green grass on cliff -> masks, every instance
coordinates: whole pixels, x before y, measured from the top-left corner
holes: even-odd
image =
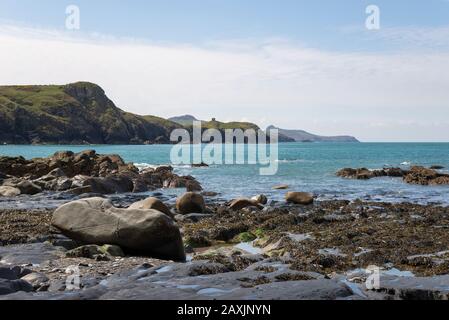
[[[63,86],[0,86],[0,104],[12,104],[32,108],[39,108],[45,106],[55,106],[60,105],[63,100],[70,98],[63,92]]]

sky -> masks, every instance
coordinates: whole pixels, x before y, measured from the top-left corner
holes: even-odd
[[[0,0],[0,85],[25,84],[63,84],[78,81],[89,81],[99,84],[118,107],[130,112],[168,117],[190,113],[201,119],[217,118],[222,121],[252,121],[263,127],[273,124],[286,129],[301,129],[324,135],[351,134],[363,141],[449,141],[449,0],[347,0],[343,1],[327,0],[167,0],[161,1],[77,0]],[[370,13],[366,13],[367,5],[376,5],[379,9],[379,29],[368,30],[365,23]],[[66,7],[75,4],[80,12],[79,29],[68,29]]]

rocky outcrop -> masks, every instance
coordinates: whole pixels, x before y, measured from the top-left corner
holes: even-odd
[[[92,193],[107,194],[133,192],[144,192],[161,188],[185,188],[189,191],[202,191],[201,185],[191,176],[179,176],[173,173],[173,167],[167,166],[147,169],[141,172],[132,163],[126,163],[119,155],[104,155],[98,154],[93,150],[88,150],[77,153],[69,151],[57,152],[52,157],[27,160],[22,157],[0,157],[0,170],[5,173],[5,178],[1,180],[1,186],[18,189],[21,194],[34,194],[44,191],[63,191],[73,194]],[[4,189],[3,193],[14,195],[14,189]]]
[[[350,179],[368,180],[369,179],[379,177],[402,177],[405,182],[410,184],[425,185],[445,185],[449,184],[449,175],[447,174],[440,173],[434,169],[422,167],[423,166],[414,166],[407,170],[399,168],[387,168],[375,170],[370,170],[366,168],[352,169],[354,168],[346,168],[337,172],[337,176]]]
[[[365,180],[370,179],[376,177],[390,176],[391,177],[404,177],[405,171],[399,168],[386,168],[378,170],[370,170],[366,168],[362,168],[354,169],[350,168],[346,168],[337,172],[337,176],[345,178],[354,179]]]
[[[410,184],[427,185],[449,185],[449,175],[440,173],[433,169],[429,169],[422,167],[415,166],[410,169],[404,176],[404,181]]]
[[[38,158],[27,160],[22,157],[0,157],[0,170],[9,175],[26,179],[33,180],[47,181],[62,177],[74,177],[78,175],[82,175],[94,177],[104,177],[111,174],[115,174],[123,172],[133,172],[138,173],[138,169],[131,164],[126,164],[120,156],[116,155],[103,155],[97,154],[95,150],[87,150],[77,153],[66,151],[56,152],[54,155],[47,158]]]
[[[185,256],[183,244],[179,229],[171,218],[157,210],[149,209],[144,210],[136,209],[120,209],[113,206],[110,201],[102,198],[90,198],[71,202],[60,207],[54,212],[52,219],[52,225],[58,229],[65,235],[83,244],[94,244],[98,245],[111,244],[119,246],[126,252],[137,253],[155,257],[180,261],[185,260]]]

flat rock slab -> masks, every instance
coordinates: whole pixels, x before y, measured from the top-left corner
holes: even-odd
[[[273,272],[256,271],[252,268],[237,272],[226,272],[215,263],[213,264],[202,261],[197,261],[190,263],[174,263],[147,269],[141,268],[114,275],[103,281],[98,285],[78,292],[50,293],[26,293],[22,292],[7,296],[2,299],[96,299],[153,300],[208,300],[217,299],[221,300],[234,299],[248,300],[263,299],[343,299],[353,295],[352,291],[343,283],[339,280],[321,278],[316,280],[296,281],[280,281],[259,285],[248,288],[242,286],[245,282],[255,280],[261,277],[265,277],[271,281],[276,281],[275,277],[285,273],[295,273],[295,271],[288,270],[286,265],[274,265]],[[194,270],[209,267],[205,274],[192,276]],[[219,274],[207,274],[215,268]]]
[[[15,245],[0,247],[0,263],[8,265],[24,265],[28,264],[37,265],[41,264],[46,261],[58,259],[64,255],[65,249],[61,247],[56,247],[50,244],[46,243],[33,243],[31,244]]]
[[[423,300],[449,300],[449,275],[445,275],[443,276],[437,276],[425,278],[413,277],[381,277],[380,282],[380,292],[387,292],[395,297],[400,299]]]
[[[27,293],[23,291],[0,297],[0,299],[28,299],[39,300],[43,299],[68,300],[90,299],[95,300],[279,300],[347,300],[370,299],[448,299],[449,287],[449,276],[443,276],[423,278],[392,276],[381,276],[379,290],[368,290],[361,284],[351,283],[343,276],[327,279],[322,275],[315,273],[308,273],[291,270],[288,265],[277,262],[271,262],[266,260],[257,262],[246,269],[234,272],[229,271],[226,266],[216,262],[196,261],[185,263],[168,263],[164,265],[155,267],[141,267],[115,274],[87,288],[77,291]]]

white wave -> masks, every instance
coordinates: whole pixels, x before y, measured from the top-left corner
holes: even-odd
[[[177,165],[169,164],[174,168],[176,169],[179,168],[177,169],[182,168],[192,168],[192,166],[190,164],[186,165],[188,164],[183,164]]]
[[[400,164],[400,165],[407,166],[411,165],[411,162],[405,161],[401,163]]]
[[[279,159],[277,160],[276,161],[276,162],[281,163],[298,163],[307,162],[306,160],[302,159],[294,159],[290,160],[284,159]]]
[[[178,165],[168,164],[158,164],[140,163],[134,163],[134,164],[139,170],[140,171],[150,168],[155,169],[162,166],[170,166],[176,169],[188,168],[192,168],[190,164],[182,164]]]
[[[140,171],[146,169],[150,168],[154,168],[158,167],[158,165],[154,165],[146,163],[134,163],[135,167],[137,167]]]

